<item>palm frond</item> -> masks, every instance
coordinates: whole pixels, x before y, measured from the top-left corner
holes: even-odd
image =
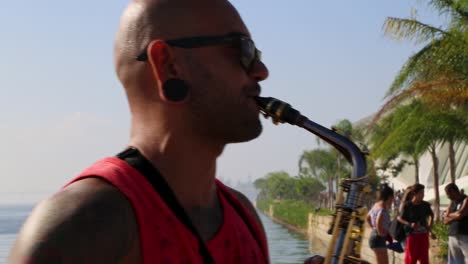
[[[452,1],[454,0],[433,0],[429,2],[429,5],[434,7],[437,11],[438,10],[440,15],[449,14],[453,16],[455,14],[453,13],[458,14],[461,18],[468,19],[468,1],[464,0]]]
[[[371,130],[383,115],[397,106],[406,101],[416,98],[421,98],[421,100],[430,105],[443,108],[452,107],[463,107],[468,104],[468,79],[463,78],[461,79],[456,79],[442,78],[438,80],[430,82],[415,82],[412,86],[389,99],[380,109],[375,115],[369,126]]]
[[[388,17],[385,21],[383,26],[385,34],[395,39],[400,40],[406,39],[413,40],[417,44],[423,43],[434,40],[438,37],[449,33],[441,29],[421,22],[415,19],[407,19],[391,17]]]
[[[402,90],[412,86],[416,82],[425,81],[430,82],[439,80],[449,76],[454,79],[468,79],[468,54],[468,44],[465,43],[460,33],[456,32],[452,34],[446,35],[428,44],[416,54],[409,58],[395,78],[385,96],[386,99]]]
[[[385,159],[402,153],[410,155],[418,155],[420,154],[414,143],[418,138],[420,133],[421,122],[418,118],[421,114],[423,106],[420,101],[415,100],[410,104],[402,106],[398,108],[388,116],[385,117],[379,124],[379,128],[378,135],[373,134],[372,139],[373,145],[372,152],[374,157],[383,158]]]
[[[414,55],[410,57],[395,78],[389,89],[384,97],[386,98],[394,94],[403,88],[409,81],[416,71],[416,68],[421,64],[420,61],[425,57],[427,53],[430,53],[433,48],[438,45],[439,40],[434,41],[436,42],[431,42],[419,51]]]

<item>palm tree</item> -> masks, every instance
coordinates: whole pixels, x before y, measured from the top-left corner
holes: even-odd
[[[334,178],[335,184],[335,189],[336,187],[335,193],[339,192],[338,191],[339,185],[339,180],[344,177],[343,172],[347,163],[346,162],[343,155],[341,155],[337,149],[332,149],[331,151],[335,154],[337,158],[336,161],[336,173]],[[339,121],[334,125],[332,126],[332,130],[342,135],[351,140],[351,137],[353,133],[353,127],[351,122],[347,119],[344,119]]]
[[[456,111],[439,111],[438,114],[444,122],[439,124],[443,130],[441,136],[442,140],[448,143],[449,151],[450,178],[452,183],[455,183],[456,177],[455,173],[456,169],[455,152],[455,142],[460,141],[468,142],[468,116],[467,111],[458,110]]]
[[[385,33],[396,39],[406,39],[411,40],[418,44],[424,44],[423,48],[414,55],[410,57],[398,74],[387,92],[386,97],[390,98],[374,118],[374,123],[386,112],[393,109],[402,103],[408,103],[416,97],[424,103],[436,110],[438,117],[444,120],[448,120],[452,117],[451,111],[461,111],[465,121],[468,114],[468,60],[468,0],[429,0],[428,4],[440,13],[438,15],[445,15],[449,21],[445,27],[437,27],[417,20],[415,15],[406,19],[390,17],[385,20],[384,27]],[[452,126],[456,132],[450,129],[440,129],[440,127],[432,127],[444,135],[438,135],[438,140],[449,143],[449,156],[451,172],[451,180],[455,181],[455,172],[454,143],[458,140],[466,140],[467,129],[456,125]],[[435,154],[435,144],[428,148],[433,158],[434,169],[438,168],[438,161]],[[438,192],[437,184],[434,191]],[[460,130],[463,135],[459,135]],[[439,182],[435,180],[435,184]]]
[[[413,159],[417,160],[422,153],[429,151],[433,164],[433,177],[435,197],[434,206],[437,221],[439,218],[439,206],[440,202],[438,189],[439,183],[439,160],[437,154],[437,146],[446,142],[451,141],[468,138],[468,125],[467,118],[453,111],[445,111],[430,108],[419,100],[413,100],[410,104],[401,106],[396,109],[383,120],[392,120],[391,126],[386,126],[387,130],[384,138],[378,138],[378,144],[373,149],[375,155],[382,157],[388,157],[395,154],[404,153],[413,155]],[[412,150],[412,153],[408,153],[407,150]]]
[[[459,90],[465,96],[460,99],[465,105],[468,97],[466,92],[467,88],[468,64],[468,0],[431,0],[427,3],[439,12],[439,15],[443,15],[447,16],[449,23],[445,28],[441,28],[430,25],[417,20],[415,15],[407,19],[391,17],[387,18],[384,24],[384,30],[386,34],[396,39],[406,39],[411,40],[418,44],[424,44],[423,48],[409,59],[399,72],[387,93],[387,97],[398,95],[402,91],[410,88],[421,83],[425,84],[426,89],[415,89],[415,92],[423,93],[432,90],[436,90],[443,91],[449,89]]]
[[[411,164],[415,166],[414,175],[415,179],[414,182],[419,184],[419,159],[422,154],[422,149],[416,147],[417,134],[408,134],[406,130],[408,129],[404,124],[408,117],[414,110],[416,104],[402,105],[385,117],[380,120],[378,124],[372,124],[373,128],[372,134],[370,139],[372,148],[371,156],[375,160],[379,159],[383,161],[381,166],[383,170],[391,169],[395,177],[402,170],[404,165]],[[395,159],[403,157],[401,156],[410,156],[412,161],[411,163],[404,160],[395,165],[393,163]]]
[[[367,151],[367,147],[364,143],[364,138],[363,129],[359,127],[355,127],[348,119],[342,119],[335,123],[331,128],[332,130],[341,135],[360,144],[361,149],[365,152]],[[335,148],[331,148],[330,151],[335,156],[336,162],[336,168],[335,175],[332,180],[332,191],[334,186],[334,191],[338,192],[340,178],[343,178],[349,176],[351,171],[350,164],[346,161],[344,156]],[[324,142],[324,141],[317,137],[317,142],[319,145]],[[300,163],[301,164],[302,158],[301,156]]]
[[[309,177],[318,179],[323,182],[326,183],[328,191],[328,204],[329,208],[333,208],[333,182],[334,176],[337,170],[336,161],[337,158],[336,153],[326,149],[315,149],[308,151],[304,151],[299,160],[299,177]]]

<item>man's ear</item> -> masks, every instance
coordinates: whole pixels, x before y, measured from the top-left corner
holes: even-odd
[[[175,67],[172,49],[164,41],[156,40],[150,43],[147,50],[148,58],[157,86],[159,97],[167,102],[174,103],[182,103],[187,99],[188,93],[188,87],[185,81],[177,78],[177,71]]]
[[[149,45],[147,49],[148,58],[154,78],[160,88],[168,79],[174,78],[176,71],[174,67],[173,61],[174,57],[171,48],[164,41],[160,40],[153,40]]]

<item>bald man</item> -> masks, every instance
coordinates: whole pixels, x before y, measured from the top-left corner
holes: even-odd
[[[262,62],[249,32],[234,7],[227,0],[135,0],[129,4],[122,17],[115,44],[115,62],[117,74],[126,92],[131,113],[131,136],[128,146],[115,156],[104,158],[85,170],[56,194],[42,202],[35,208],[20,232],[9,257],[9,263],[100,263],[268,263],[269,259],[264,231],[255,210],[245,196],[215,180],[216,162],[226,144],[249,141],[260,135],[262,128],[259,119],[259,108],[254,99],[260,92],[259,82],[267,78],[268,70]]]

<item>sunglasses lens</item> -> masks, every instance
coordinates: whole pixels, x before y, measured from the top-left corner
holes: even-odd
[[[256,58],[256,48],[252,40],[248,39],[242,39],[241,42],[241,62],[244,68],[248,70],[250,67],[252,63]]]

